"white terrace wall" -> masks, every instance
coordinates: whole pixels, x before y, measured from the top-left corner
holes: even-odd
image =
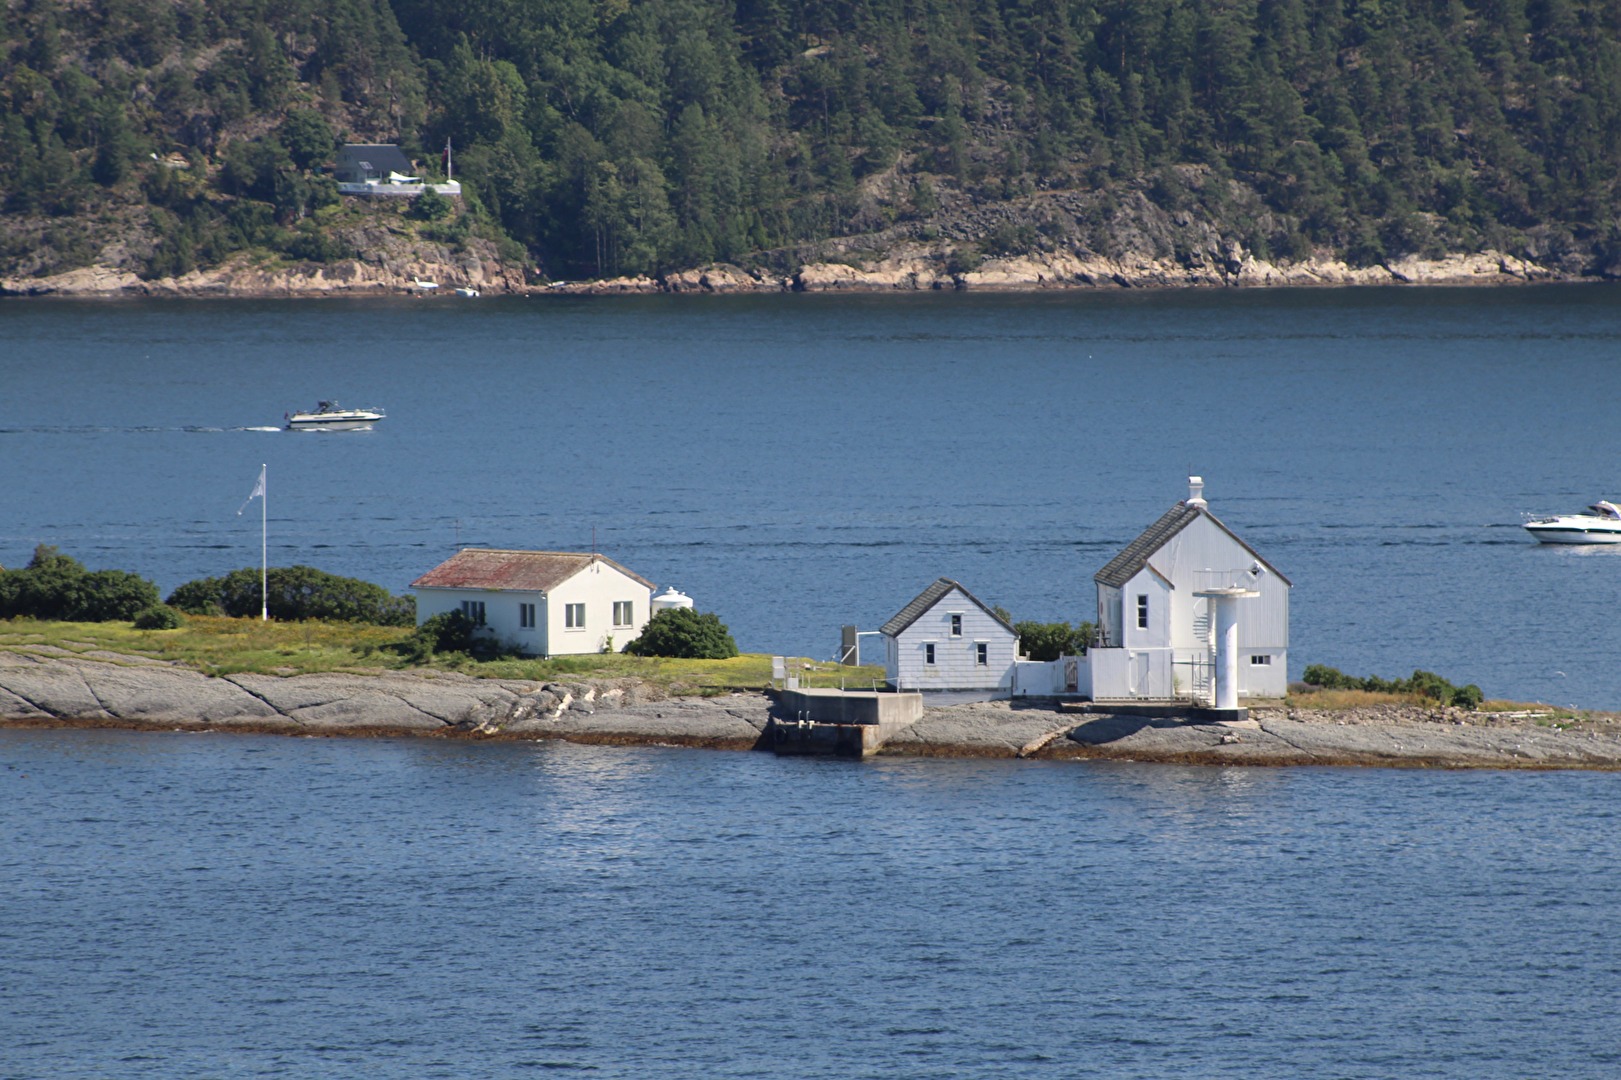
[[[1092,693],[1091,669],[1088,656],[1064,657],[1049,661],[1018,660],[1014,668],[1012,694],[1016,697],[1054,697],[1069,696],[1090,697]]]

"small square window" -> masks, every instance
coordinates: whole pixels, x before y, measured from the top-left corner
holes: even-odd
[[[961,637],[963,628],[962,623],[963,618],[961,614],[950,614],[950,634],[954,637]]]
[[[461,601],[461,612],[472,622],[476,625],[481,626],[486,624],[485,601]]]
[[[632,601],[615,601],[613,605],[613,626],[618,627],[624,627],[631,626],[634,621],[634,605]]]
[[[985,667],[988,666],[988,643],[976,643],[976,662],[977,666]]]
[[[926,665],[934,665],[936,662],[936,648],[934,643],[926,643],[924,647],[924,661]]]
[[[565,629],[582,629],[585,625],[585,604],[581,603],[565,604]]]

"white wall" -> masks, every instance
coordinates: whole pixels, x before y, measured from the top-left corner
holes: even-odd
[[[1018,660],[1014,666],[1012,691],[1014,696],[1041,697],[1073,696],[1092,697],[1091,669],[1087,655],[1075,657],[1063,657],[1050,661]],[[1075,676],[1073,689],[1070,684],[1069,668],[1072,664]]]
[[[934,606],[893,639],[886,636],[886,677],[891,685],[904,690],[949,690],[988,689],[1012,692],[1012,669],[1017,657],[1017,637],[958,589],[953,589],[938,600]],[[951,634],[951,617],[954,613],[963,617],[960,637]],[[978,666],[976,646],[981,642],[987,645],[987,665]],[[926,644],[935,645],[935,664],[926,664]]]
[[[640,582],[601,562],[595,562],[552,590],[548,597],[545,626],[550,648],[548,655],[569,655],[601,652],[611,642],[612,651],[619,651],[641,633],[650,617],[651,591]],[[630,625],[615,626],[612,622],[614,601],[630,601],[634,607]],[[567,628],[565,604],[585,604],[585,627]]]
[[[1131,699],[1170,700],[1174,698],[1176,688],[1172,649],[1093,648],[1087,653],[1091,674],[1091,695],[1094,700],[1127,700]]]
[[[546,655],[545,595],[541,593],[500,590],[419,587],[415,590],[417,601],[417,622],[419,626],[434,615],[461,610],[463,601],[483,602],[485,606],[485,624],[479,633],[534,655]],[[536,628],[520,627],[520,603],[530,603],[536,606]]]
[[[1191,594],[1210,584],[1204,571],[1243,573],[1255,560],[1250,551],[1202,514],[1156,552],[1149,562],[1176,585],[1172,602],[1172,637],[1161,643],[1184,649],[1202,645],[1193,636],[1196,598]],[[1244,648],[1287,649],[1289,628],[1288,619],[1289,587],[1276,575],[1266,571],[1254,579],[1244,575],[1243,585],[1261,592],[1261,596],[1240,602],[1240,635]]]

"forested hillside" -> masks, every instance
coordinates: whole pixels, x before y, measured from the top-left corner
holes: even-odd
[[[338,141],[398,141],[432,173],[449,139],[467,196],[455,215],[414,225],[445,244],[486,236],[509,258],[564,278],[667,272],[722,261],[780,267],[827,249],[878,255],[901,239],[935,245],[965,266],[989,254],[1131,245],[1124,207],[1199,223],[1223,245],[1278,262],[1330,255],[1355,263],[1493,249],[1581,271],[1606,270],[1621,252],[1621,0],[583,0],[6,0],[0,57],[4,270],[37,275],[98,261],[159,277],[218,262],[237,250],[314,263],[364,255],[363,216],[386,212],[348,205],[322,171]]]

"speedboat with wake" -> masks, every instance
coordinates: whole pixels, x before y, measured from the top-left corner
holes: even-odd
[[[1590,513],[1529,518],[1522,526],[1542,543],[1584,545],[1621,543],[1621,508],[1611,502],[1602,500],[1589,507]]]
[[[344,409],[335,401],[321,401],[314,410],[285,414],[285,429],[291,431],[346,431],[369,430],[386,416],[381,409]]]

